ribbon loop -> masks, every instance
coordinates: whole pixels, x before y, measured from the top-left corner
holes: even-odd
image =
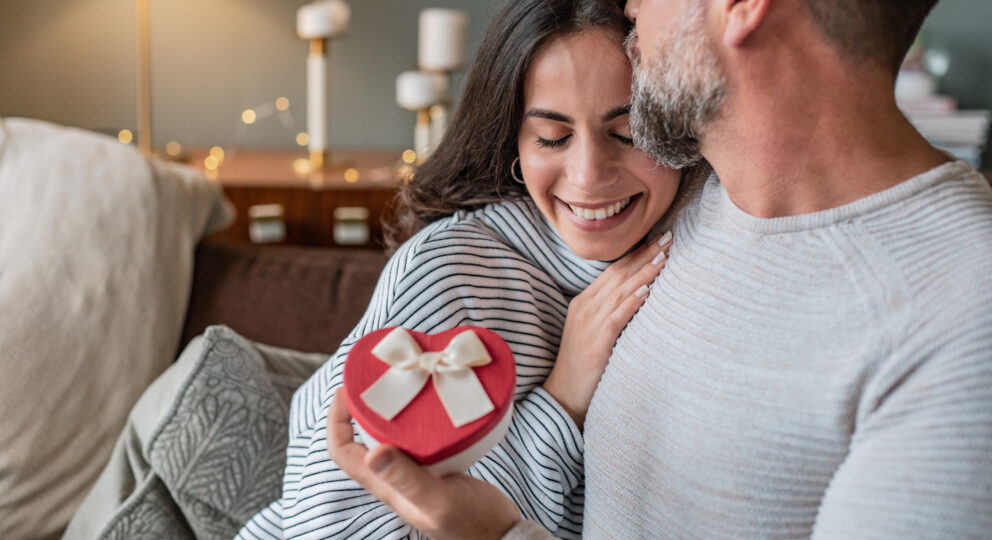
[[[492,360],[480,338],[471,329],[457,334],[443,351],[423,352],[413,337],[403,328],[397,327],[383,338],[370,352],[391,367],[360,395],[370,409],[389,421],[413,400],[430,378],[447,413],[456,428],[485,416],[495,408],[474,372],[472,368],[489,364]]]

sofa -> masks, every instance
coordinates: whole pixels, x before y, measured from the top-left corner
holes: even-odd
[[[365,309],[387,256],[378,251],[218,244],[203,239],[231,223],[233,216],[219,186],[187,167],[148,157],[111,137],[30,119],[0,118],[0,469],[0,538],[59,538],[128,435],[128,417],[139,398],[154,405],[154,387],[175,372],[182,351],[192,364],[198,343],[215,343],[214,352],[227,353],[222,344],[240,344],[250,351],[244,361],[260,359],[292,376],[277,380],[282,407],[288,407],[287,395],[337,347]],[[235,368],[229,356],[219,367]]]
[[[379,275],[387,259],[383,251],[370,249],[294,247],[212,243],[206,242],[196,248],[189,305],[185,318],[179,351],[211,325],[224,324],[243,336],[254,341],[293,350],[332,353],[358,321],[367,306]]]

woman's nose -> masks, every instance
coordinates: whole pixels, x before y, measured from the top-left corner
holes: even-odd
[[[576,145],[578,151],[572,160],[573,164],[570,170],[570,181],[574,186],[589,192],[594,192],[604,186],[612,185],[617,179],[616,169],[613,157],[603,142],[596,140],[587,140],[584,144]]]

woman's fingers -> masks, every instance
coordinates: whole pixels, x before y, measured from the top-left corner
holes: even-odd
[[[667,252],[672,244],[671,233],[667,233],[657,240],[647,243],[614,263],[583,292],[588,302],[608,310],[619,303],[622,299],[634,293],[641,285],[650,284],[657,277],[667,261]]]
[[[655,240],[647,242],[632,252],[611,264],[598,279],[594,281],[590,288],[603,289],[614,289],[627,282],[632,275],[645,266],[667,258],[667,254],[672,244],[672,234],[668,232]]]

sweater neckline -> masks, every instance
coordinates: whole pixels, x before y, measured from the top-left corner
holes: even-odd
[[[925,190],[948,179],[965,175],[971,170],[970,165],[962,161],[949,161],[882,191],[841,206],[813,213],[773,218],[759,218],[747,213],[734,203],[714,172],[708,179],[703,191],[704,207],[711,207],[728,221],[739,228],[755,233],[768,234],[789,233],[824,228],[865,215],[912,197]]]
[[[526,230],[512,231],[500,231],[503,240],[550,276],[561,290],[570,296],[576,295],[583,290],[610,265],[611,261],[600,261],[583,259],[571,250],[557,231],[529,198],[521,198],[493,204],[482,210],[481,217],[492,211],[509,210]],[[493,228],[499,231],[502,224],[490,221]]]

